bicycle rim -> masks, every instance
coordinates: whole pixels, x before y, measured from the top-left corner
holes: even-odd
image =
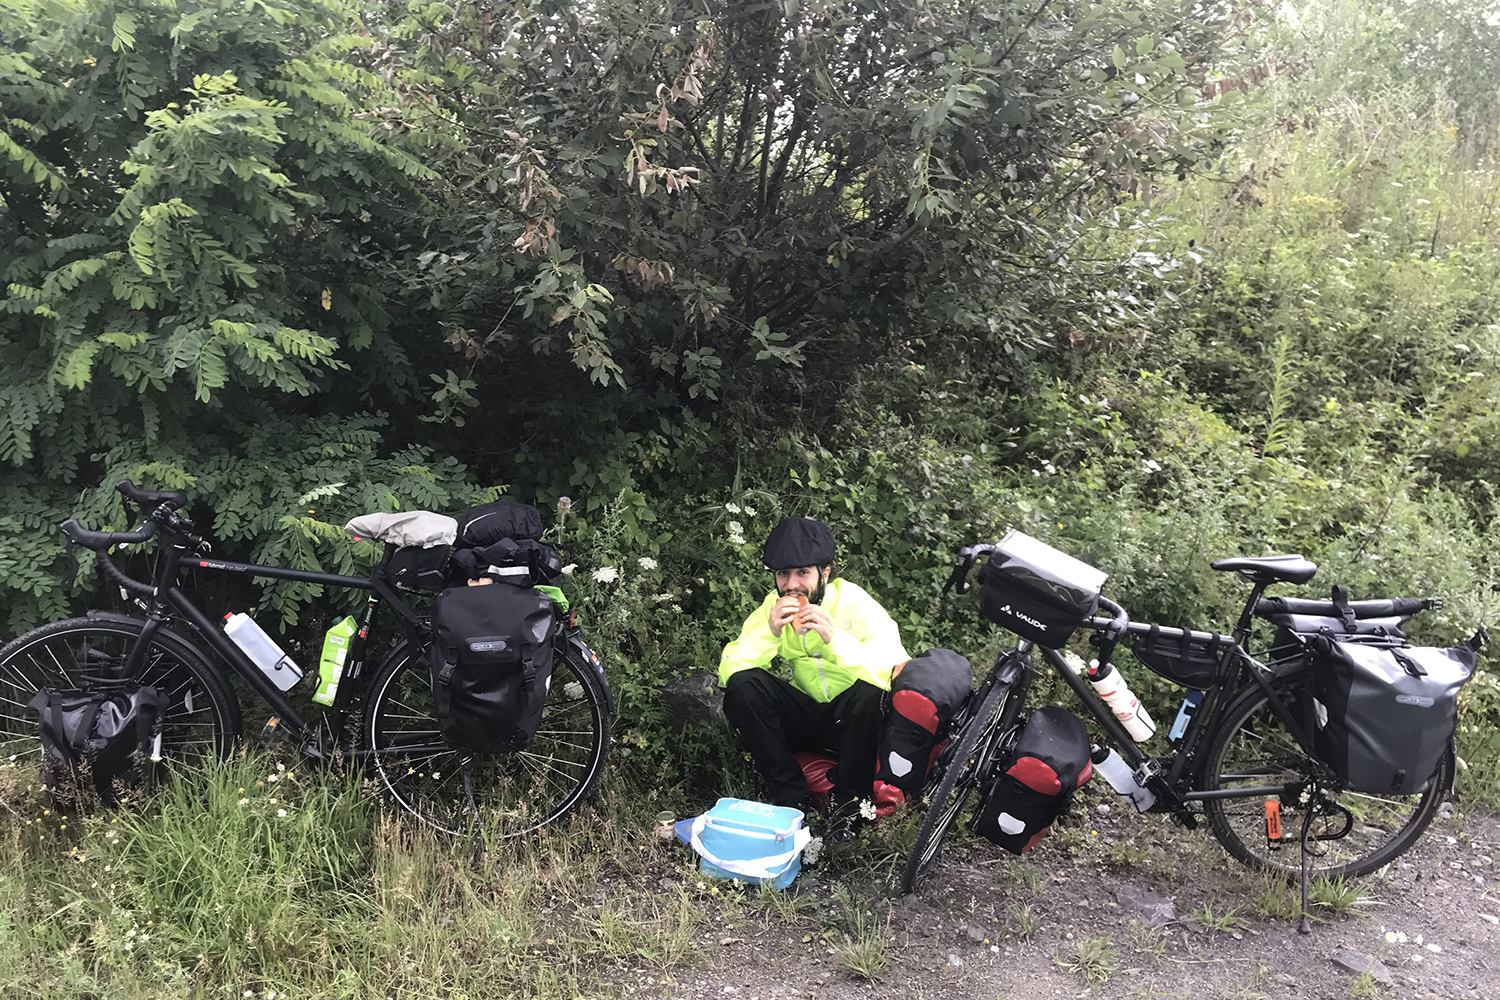
[[[536,737],[524,749],[513,753],[471,756],[470,784],[484,832],[490,839],[518,836],[565,817],[595,790],[608,754],[611,725],[604,689],[591,664],[584,663],[571,647],[557,652],[552,680]],[[418,820],[444,833],[459,834],[473,829],[475,817],[464,788],[463,757],[443,742],[433,711],[430,681],[424,659],[407,656],[404,646],[395,653],[372,687],[366,712],[365,743],[370,767],[392,800]]]
[[[1313,875],[1333,877],[1365,875],[1391,862],[1410,847],[1426,829],[1451,784],[1454,764],[1451,747],[1423,793],[1401,797],[1320,790],[1318,794],[1327,802],[1348,809],[1354,818],[1347,836],[1311,843]],[[1312,772],[1312,762],[1275,715],[1264,692],[1256,688],[1233,702],[1205,761],[1203,789],[1303,782]],[[1300,837],[1309,804],[1273,796],[1280,814],[1282,840],[1274,849],[1266,833],[1266,800],[1261,797],[1205,801],[1205,809],[1215,836],[1234,857],[1254,869],[1301,874]],[[1319,809],[1309,830],[1313,836],[1338,832],[1346,825],[1342,812],[1326,815]],[[1277,688],[1289,704],[1296,704],[1299,684],[1292,682]]]
[[[43,688],[58,690],[91,690],[105,681],[118,683],[126,658],[138,640],[140,626],[101,622],[90,619],[74,619],[45,625],[19,637],[0,650],[0,766],[37,769],[42,761],[38,719],[28,705],[32,697]],[[134,681],[157,688],[163,703],[160,725],[162,762],[166,769],[176,765],[201,766],[226,757],[239,727],[238,704],[210,666],[179,641],[158,635],[146,652]]]
[[[992,734],[1008,691],[998,686],[991,689],[963,732],[928,804],[928,811],[920,827],[900,880],[900,895],[911,894],[926,876],[941,853],[943,842],[956,824],[970,795],[978,785],[975,754],[988,735]]]

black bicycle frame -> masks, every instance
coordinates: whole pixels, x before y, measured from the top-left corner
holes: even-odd
[[[271,708],[275,726],[287,732],[310,757],[324,756],[315,728],[291,704],[285,696],[231,639],[196,605],[177,583],[179,571],[184,562],[197,568],[255,578],[278,579],[371,591],[354,641],[350,646],[343,679],[356,680],[363,671],[369,631],[377,606],[384,600],[402,619],[410,638],[421,625],[420,619],[393,588],[377,572],[368,578],[243,563],[189,555],[180,540],[167,545],[154,585],[140,584],[110,564],[109,577],[121,586],[150,599],[148,618],[139,642],[126,661],[125,671],[133,669],[143,655],[153,634],[167,622],[166,606],[177,612]],[[331,710],[322,716],[331,737],[343,732],[354,685],[341,682]],[[110,563],[107,554],[99,552],[101,563]]]

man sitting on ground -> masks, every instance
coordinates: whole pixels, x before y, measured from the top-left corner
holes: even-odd
[[[866,591],[834,574],[834,541],[829,526],[810,518],[787,518],[773,529],[763,548],[763,565],[775,573],[775,588],[746,620],[740,635],[725,647],[721,658],[720,681],[725,687],[724,711],[751,754],[775,804],[807,810],[812,794],[794,754],[799,751],[833,751],[838,757],[832,772],[830,839],[851,840],[862,800],[871,800],[884,693],[890,690],[892,669],[908,659],[894,621]],[[766,669],[778,655],[791,667],[791,684]]]

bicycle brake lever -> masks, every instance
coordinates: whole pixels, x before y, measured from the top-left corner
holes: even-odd
[[[1424,610],[1441,610],[1444,606],[1444,599],[1440,597],[1434,598],[1423,599],[1422,606]]]
[[[1491,643],[1490,634],[1485,626],[1480,625],[1466,643],[1473,651],[1478,652]]]

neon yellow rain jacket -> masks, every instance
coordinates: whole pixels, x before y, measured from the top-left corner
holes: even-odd
[[[897,625],[868,592],[844,579],[835,579],[828,584],[820,605],[827,610],[834,623],[832,641],[826,644],[814,629],[799,637],[790,626],[783,628],[779,641],[771,631],[768,612],[779,596],[774,589],[744,623],[741,634],[724,648],[719,671],[720,684],[725,685],[733,674],[747,669],[768,667],[777,654],[791,664],[793,684],[818,702],[828,702],[860,679],[885,690],[890,690],[892,669],[910,658],[901,643]]]

